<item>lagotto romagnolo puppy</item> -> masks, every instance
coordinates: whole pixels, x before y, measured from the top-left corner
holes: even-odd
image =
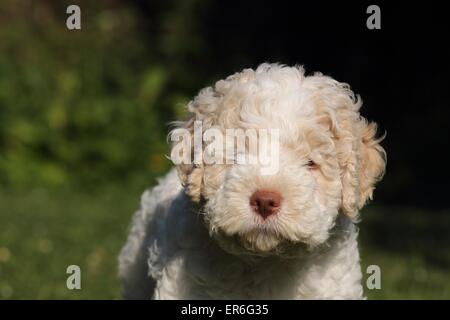
[[[306,77],[303,68],[263,63],[256,70],[246,69],[202,90],[187,106],[191,119],[178,124],[172,134],[183,127],[193,134],[195,123],[201,123],[201,134],[212,127],[222,132],[228,129],[278,129],[279,164],[274,174],[261,174],[261,164],[217,163],[180,163],[161,180],[158,186],[143,194],[140,207],[134,216],[127,242],[119,256],[119,275],[122,282],[124,297],[135,299],[147,298],[162,299],[363,299],[362,276],[359,259],[356,224],[361,207],[372,197],[374,185],[385,172],[386,156],[376,137],[376,125],[368,121],[360,115],[361,99],[351,91],[350,86],[318,73]],[[171,146],[176,149],[181,142],[193,148],[193,153],[205,150],[179,139]]]

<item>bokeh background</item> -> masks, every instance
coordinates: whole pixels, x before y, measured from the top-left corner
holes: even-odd
[[[358,4],[317,1],[277,2],[182,0],[152,1],[62,1],[0,0],[0,299],[120,299],[116,275],[117,255],[126,237],[127,228],[142,191],[155,183],[155,179],[170,168],[166,138],[168,122],[184,116],[184,105],[200,89],[229,74],[265,61],[304,65],[308,72],[320,71],[352,86],[364,99],[362,114],[378,123],[387,136],[384,145],[388,155],[387,174],[376,190],[374,201],[362,211],[360,227],[363,272],[368,264],[380,265],[382,273],[382,290],[366,290],[367,297],[378,299],[450,299],[450,259],[449,152],[449,72],[448,25],[443,8],[431,3],[416,5],[405,2],[397,5],[379,2],[382,12],[382,30],[371,31],[366,28],[368,2]],[[66,28],[66,8],[70,3],[81,6],[82,30],[72,32]],[[82,290],[69,291],[66,287],[66,267],[73,263],[82,268]]]

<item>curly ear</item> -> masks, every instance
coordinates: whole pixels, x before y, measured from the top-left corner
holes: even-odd
[[[381,147],[380,143],[384,138],[384,136],[378,139],[376,138],[377,126],[374,122],[367,124],[365,120],[364,123],[361,135],[359,176],[360,180],[360,196],[359,208],[362,208],[368,199],[372,200],[373,192],[375,188],[375,183],[379,181],[384,175],[386,164],[386,151]]]
[[[348,84],[338,82],[321,74],[317,74],[309,79],[317,93],[314,98],[317,108],[317,114],[319,123],[332,132],[335,143],[337,156],[341,172],[342,194],[342,212],[351,218],[356,218],[359,209],[363,207],[367,200],[372,198],[373,191],[376,183],[384,174],[386,162],[386,153],[379,143],[384,137],[377,139],[376,135],[377,127],[375,123],[368,123],[366,119],[360,116],[359,110],[362,104],[360,97],[355,95]]]
[[[197,203],[200,202],[202,193],[203,183],[203,165],[177,165],[177,171],[183,186],[185,187],[186,193],[192,200],[192,201]]]
[[[203,163],[195,164],[195,152],[202,152],[202,149],[196,150],[194,129],[195,123],[195,119],[194,117],[187,121],[175,123],[178,126],[169,133],[169,138],[173,141],[171,151],[171,159],[175,164],[181,184],[185,187],[185,191],[194,202],[199,202],[201,198],[203,182]]]
[[[351,218],[355,218],[359,210],[365,205],[366,201],[372,198],[375,185],[382,177],[385,171],[386,161],[386,154],[380,143],[384,136],[378,139],[376,137],[377,127],[375,123],[369,123],[362,117],[357,123],[353,131],[355,135],[351,149],[346,161],[343,169],[342,182],[343,191],[342,192],[342,204],[343,212]]]
[[[215,120],[215,112],[218,107],[221,94],[211,87],[208,87],[201,90],[197,96],[187,104],[187,110],[190,115],[189,121],[181,122],[175,122],[175,128],[169,133],[169,137],[172,141],[171,158],[175,163],[180,180],[186,192],[194,202],[199,202],[202,196],[204,184],[203,142],[202,144],[204,130],[213,127]],[[181,161],[174,161],[175,158]]]

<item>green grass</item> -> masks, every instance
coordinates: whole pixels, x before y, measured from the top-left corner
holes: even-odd
[[[364,275],[367,266],[373,264],[378,265],[381,269],[382,279],[381,290],[366,290],[367,298],[376,299],[450,299],[450,210],[438,210],[396,207],[376,207],[370,206],[362,212],[360,228],[361,257]]]
[[[0,287],[0,298],[25,299],[120,299],[118,282],[116,277],[117,255],[126,237],[127,228],[131,215],[139,203],[139,193],[113,190],[90,194],[64,192],[53,194],[41,190],[28,194],[0,194],[1,207],[0,218]],[[73,264],[79,265],[82,272],[82,290],[71,290],[66,289],[66,267]]]
[[[125,239],[131,215],[138,205],[140,191],[123,188],[114,188],[92,194],[66,191],[50,192],[41,189],[28,193],[0,192],[0,299],[120,299],[119,286],[116,276],[117,255]],[[382,290],[366,290],[366,295],[373,299],[450,299],[450,215],[448,211],[433,211],[414,209],[369,206],[362,214],[363,220],[360,225],[362,266],[364,275],[367,265],[375,264],[381,267]],[[66,267],[73,264],[80,265],[82,272],[82,289],[71,291],[66,288]]]

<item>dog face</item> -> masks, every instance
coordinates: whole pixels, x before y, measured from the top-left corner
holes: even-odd
[[[202,134],[211,128],[223,132],[227,129],[255,130],[258,138],[260,129],[277,129],[277,171],[270,174],[261,174],[262,164],[258,163],[184,163],[177,166],[180,178],[192,200],[199,203],[212,236],[225,246],[239,246],[249,252],[275,254],[287,247],[303,246],[310,250],[326,241],[337,217],[341,213],[355,220],[359,210],[372,195],[375,183],[385,171],[385,152],[375,138],[376,125],[365,120],[359,113],[361,102],[346,85],[320,74],[306,77],[302,68],[263,64],[255,70],[248,69],[217,82],[214,87],[203,89],[195,99],[189,103],[188,108],[193,117],[179,126],[193,133],[195,121],[202,124]],[[249,157],[258,156],[250,148],[250,144],[246,140],[245,149]],[[204,152],[207,146],[203,145],[199,150]]]

